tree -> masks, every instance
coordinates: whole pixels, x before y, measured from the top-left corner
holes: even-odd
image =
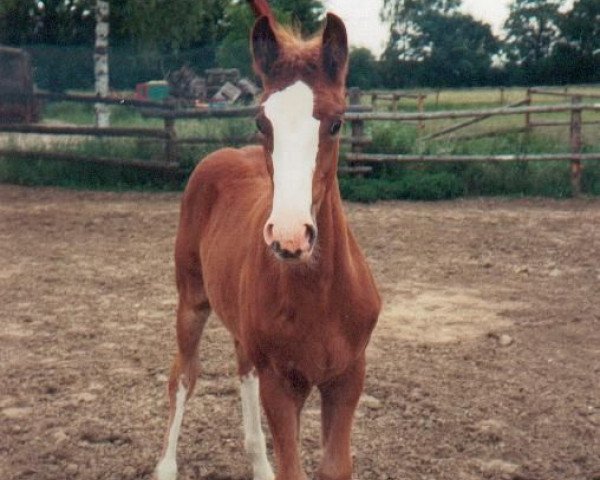
[[[571,10],[562,15],[559,20],[559,24],[562,34],[562,39],[553,49],[551,60],[554,70],[553,80],[559,78],[562,83],[592,82],[600,80],[600,2],[596,0],[577,0]]]
[[[109,20],[109,2],[106,0],[96,0],[95,18],[96,22],[95,35],[94,66],[95,91],[97,95],[104,98],[108,96],[110,87],[109,84],[109,59],[108,50],[110,29]],[[95,103],[96,126],[101,127],[108,127],[110,124],[110,111],[107,104]]]
[[[428,74],[422,79],[429,84],[440,84],[452,86],[471,86],[486,83],[493,57],[499,50],[500,46],[498,41],[494,36],[489,25],[481,23],[469,15],[454,13],[447,15],[433,13],[427,16],[423,23],[422,44],[426,46],[426,51],[422,69]]]
[[[597,0],[579,0],[574,3],[572,10],[563,15],[560,22],[562,32],[568,44],[575,48],[583,57],[590,58],[600,54],[600,2]]]
[[[381,19],[390,23],[390,39],[388,43],[386,56],[395,56],[402,61],[417,61],[423,58],[424,49],[422,28],[424,20],[432,14],[448,15],[456,12],[460,5],[460,0],[385,0],[381,13]]]
[[[559,9],[562,0],[514,0],[510,7],[509,16],[504,25],[507,35],[505,42],[505,51],[509,60],[519,65],[532,66],[538,65],[550,56],[552,49],[560,37],[559,20],[560,16]]]
[[[449,85],[453,86],[481,84],[486,81],[492,63],[492,59],[499,49],[499,42],[492,34],[490,26],[459,12],[460,0],[385,0],[382,18],[391,22],[389,42],[382,59],[382,73],[385,84],[389,87],[423,85]]]
[[[160,49],[175,50],[194,44],[215,43],[223,33],[221,28],[223,13],[228,3],[220,0],[171,0],[167,3],[161,0],[111,0],[110,7],[111,40],[115,43],[137,43],[147,49]],[[53,45],[92,45],[94,41],[95,22],[94,18],[95,0],[1,0],[0,5],[0,43],[15,45],[38,43]]]
[[[349,70],[347,84],[352,87],[358,87],[362,89],[371,89],[379,86],[381,80],[379,76],[377,60],[371,51],[366,48],[363,47],[351,49],[349,57]]]
[[[325,10],[321,0],[271,0],[270,4],[278,19],[282,23],[295,25],[303,34],[308,35],[315,33],[321,27],[324,16]]]
[[[132,42],[142,46],[147,49],[174,51],[194,45],[204,45],[214,43],[220,39],[224,33],[221,28],[224,12],[229,2],[217,0],[171,0],[167,2],[160,0],[111,0],[111,13],[110,22],[113,42]]]
[[[95,23],[94,16],[94,0],[3,0],[0,4],[0,43],[12,45],[19,45],[35,43],[42,43],[56,45],[75,45],[84,43],[93,44]]]
[[[222,67],[229,68],[239,68],[243,75],[247,76],[252,74],[252,61],[249,44],[250,33],[254,20],[254,16],[248,7],[245,3],[237,3],[229,6],[225,13],[224,21],[227,26],[227,33],[218,48],[216,56],[217,64]]]

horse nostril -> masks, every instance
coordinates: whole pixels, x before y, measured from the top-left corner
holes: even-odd
[[[274,224],[272,223],[268,223],[265,227],[263,232],[264,234],[264,238],[267,244],[270,245],[273,241],[273,234]]]
[[[280,257],[284,259],[296,259],[300,257],[302,253],[301,249],[297,249],[297,250],[293,252],[289,250],[282,248],[280,242],[274,241],[271,245],[271,249]]]
[[[307,224],[305,224],[306,230],[306,237],[311,248],[314,244],[316,240],[317,233],[315,227],[311,225]]]

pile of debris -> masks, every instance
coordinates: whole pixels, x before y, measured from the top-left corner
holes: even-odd
[[[170,96],[178,99],[194,101],[198,99],[204,99],[207,95],[207,87],[205,79],[196,75],[192,69],[184,65],[181,69],[170,72],[167,76]]]
[[[248,104],[252,103],[255,97],[261,90],[250,80],[246,78],[240,78],[240,73],[238,69],[212,69],[206,70],[206,77],[199,77],[189,66],[184,66],[180,69],[169,73],[167,79],[169,86],[170,97],[168,101],[171,103],[175,102],[180,106],[192,106],[197,107],[210,106],[224,106],[236,103]]]

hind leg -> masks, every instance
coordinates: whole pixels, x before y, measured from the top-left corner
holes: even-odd
[[[198,374],[198,347],[200,338],[210,312],[208,300],[196,297],[192,303],[180,293],[179,303],[176,323],[178,351],[172,365],[168,387],[169,403],[169,418],[161,458],[155,470],[155,476],[157,480],[175,480],[177,474],[176,449],[186,401],[192,394]],[[198,292],[204,292],[201,288]]]
[[[244,444],[245,448],[253,467],[253,480],[274,480],[274,474],[271,466],[267,458],[266,449],[266,442],[261,423],[261,418],[259,394],[259,380],[253,365],[247,358],[240,345],[236,342],[236,352],[238,364],[238,372],[240,380],[240,391],[242,407],[244,434]]]

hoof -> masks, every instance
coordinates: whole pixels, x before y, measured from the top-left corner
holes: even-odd
[[[154,480],[176,480],[177,474],[177,467],[176,462],[168,459],[162,459],[158,464],[155,470],[154,475]]]
[[[267,461],[264,464],[254,468],[253,480],[274,480],[275,476],[271,467],[271,466]]]

